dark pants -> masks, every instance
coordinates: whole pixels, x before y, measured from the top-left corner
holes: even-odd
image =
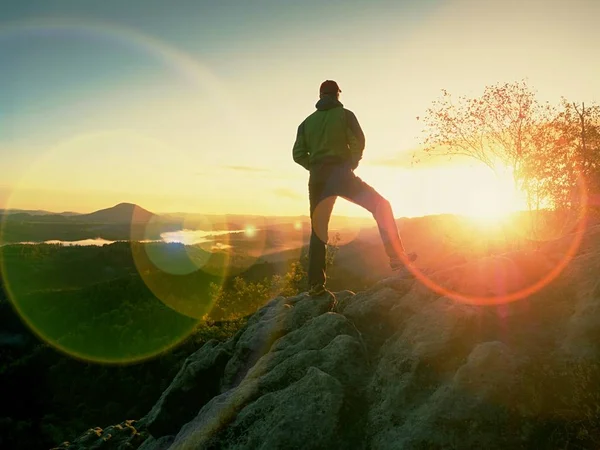
[[[342,197],[366,209],[372,213],[377,223],[380,235],[386,252],[390,260],[398,260],[405,251],[397,229],[390,203],[374,189],[355,175],[349,164],[322,164],[310,169],[309,189],[310,212],[312,228],[309,251],[309,260],[308,277],[309,287],[325,284],[326,247],[329,221],[336,198]]]

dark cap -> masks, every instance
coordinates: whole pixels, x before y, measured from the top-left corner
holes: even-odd
[[[320,89],[320,94],[335,94],[343,92],[339,89],[338,85],[335,81],[331,80],[326,80],[321,84]]]

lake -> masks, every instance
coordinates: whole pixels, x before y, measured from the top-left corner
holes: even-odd
[[[181,243],[185,245],[193,245],[203,243],[213,242],[215,237],[230,234],[242,233],[245,230],[219,230],[213,231],[191,230],[181,230],[162,233],[160,240],[146,240],[140,242],[148,243],[153,242],[176,243]],[[41,242],[31,242],[33,241],[12,243],[13,244],[27,244],[31,245],[44,243],[47,244],[58,244],[66,246],[102,246],[125,241],[113,241],[100,238],[87,239],[73,241],[55,240],[49,240]],[[216,250],[223,250],[232,246],[219,243],[212,247]],[[0,245],[9,245],[8,243]]]

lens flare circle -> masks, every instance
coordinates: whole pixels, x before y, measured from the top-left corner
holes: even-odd
[[[175,226],[159,216],[153,216],[145,225],[145,239],[143,239],[147,257],[153,264],[155,268],[163,272],[175,275],[184,275],[189,274],[205,266],[210,261],[210,253],[206,252],[189,244],[195,243],[193,237],[188,237],[184,232],[193,233],[193,231],[184,229],[179,231],[168,231]]]
[[[150,358],[178,344],[194,330],[201,312],[207,310],[209,282],[221,283],[224,276],[198,277],[199,270],[189,273],[189,266],[182,273],[166,273],[151,261],[142,242],[131,246],[137,269],[143,260],[148,273],[140,273],[141,279],[129,276],[115,280],[111,278],[118,269],[107,265],[93,274],[85,272],[85,251],[104,251],[97,248],[72,247],[69,252],[79,252],[73,260],[73,265],[64,269],[54,259],[64,262],[56,253],[68,251],[63,246],[6,246],[1,248],[0,268],[9,298],[15,309],[35,334],[65,354],[87,361],[120,364],[134,362]],[[148,55],[171,69],[205,96],[231,123],[234,128],[243,129],[244,125],[235,114],[236,108],[231,107],[234,101],[215,76],[188,55],[155,39],[133,30],[104,23],[49,19],[9,23],[0,26],[0,43],[5,43],[4,38],[34,37],[46,40],[64,33],[80,38],[98,39]],[[83,170],[66,174],[47,170],[49,161],[60,162],[72,149],[106,136],[106,132],[91,133],[64,141],[33,163],[12,190],[6,206],[24,207],[27,190],[35,189],[43,192],[54,186],[64,186],[64,176],[77,178],[85,184],[86,170],[96,170],[89,160],[84,161]],[[3,216],[0,231],[0,240],[4,243],[17,235]],[[79,304],[101,309],[118,299],[122,303],[95,316],[97,311],[81,309]],[[173,308],[167,309],[143,289],[166,294],[157,298]],[[105,247],[116,253],[111,258],[130,244],[120,243]],[[61,195],[82,195],[81,186],[77,186],[77,191],[61,191]],[[173,156],[173,149],[162,148],[159,155]],[[133,299],[141,310],[136,315],[129,299]],[[119,159],[112,169],[127,170]],[[132,139],[148,144],[148,138],[138,136]],[[106,159],[106,147],[96,157]],[[70,158],[81,158],[81,153],[71,152]],[[118,130],[122,137],[129,130]],[[140,233],[132,228],[132,236]],[[131,314],[123,313],[132,308]],[[93,299],[95,303],[84,303]]]
[[[196,320],[163,310],[164,306],[156,299],[146,298],[147,288],[143,283],[137,283],[138,278],[121,285],[130,275],[127,271],[127,260],[121,247],[128,248],[129,244],[123,242],[101,247],[94,246],[32,245],[9,245],[1,248],[0,268],[10,301],[21,318],[38,337],[64,353],[81,360],[110,364],[132,363],[151,358],[175,346],[193,332]],[[0,238],[3,243],[21,241],[44,241],[55,238],[71,239],[76,236],[83,238],[92,238],[101,233],[105,225],[56,218],[56,223],[42,222],[30,224],[26,227],[4,215],[0,227]],[[46,171],[49,165],[56,166],[77,154],[82,145],[96,140],[99,134],[80,137],[58,145],[29,167],[11,193],[7,207],[24,205],[27,200],[29,189],[41,190],[42,186],[35,185],[42,180],[52,186],[64,174]],[[110,240],[134,238],[140,223],[135,218],[141,207],[131,211],[132,229],[124,228],[117,223],[104,230],[110,234],[115,232],[120,235]],[[143,312],[139,314],[122,314],[128,304],[136,304]],[[163,318],[156,327],[148,327],[148,317]],[[122,299],[122,305],[113,304],[113,308],[107,311],[105,305]],[[72,192],[58,191],[60,195],[83,195],[77,191]],[[135,298],[124,296],[128,290]],[[144,145],[149,145],[151,140],[143,139]],[[47,191],[49,195],[56,195],[57,191]],[[113,293],[116,285],[123,287]],[[88,303],[94,298],[97,304]]]
[[[227,277],[235,277],[249,270],[264,256],[270,253],[278,251],[280,246],[285,244],[285,237],[277,229],[277,227],[271,227],[265,217],[259,216],[237,216],[229,215],[224,217],[225,221],[222,227],[230,232],[227,234],[228,242],[223,241],[221,236],[215,236],[215,244],[228,244],[231,248],[231,253],[232,259],[227,271]]]
[[[201,91],[211,100],[211,104],[218,109],[233,124],[240,129],[244,126],[239,117],[235,115],[234,100],[232,96],[224,87],[218,78],[203,65],[186,53],[158,39],[133,29],[111,23],[99,21],[83,21],[78,19],[54,18],[47,18],[10,22],[0,25],[0,38],[9,37],[23,37],[34,36],[47,39],[58,33],[64,32],[73,34],[79,39],[93,38],[112,42],[116,46],[125,46],[135,51],[149,55],[164,64]]]
[[[324,199],[318,203],[314,210],[311,218],[312,230],[321,241],[338,246],[344,246],[354,241],[359,235],[361,228],[352,223],[352,218],[343,216],[333,216],[332,213],[338,196],[331,196]]]
[[[498,295],[470,295],[455,291],[445,287],[438,283],[414,266],[407,266],[416,279],[431,290],[441,295],[463,303],[477,305],[495,305],[508,303],[523,299],[534,294],[552,282],[567,266],[575,256],[583,239],[587,222],[587,218],[588,196],[585,181],[579,173],[577,186],[579,189],[580,198],[578,218],[575,232],[572,240],[567,250],[563,256],[549,272],[535,283],[511,293],[503,293],[501,288]],[[498,263],[490,260],[490,264],[496,264]]]
[[[194,319],[201,319],[209,314],[213,306],[212,289],[222,287],[230,262],[230,252],[212,250],[214,235],[223,235],[223,230],[218,230],[220,218],[196,215],[166,219],[159,217],[150,221],[146,227],[146,240],[131,240],[133,260],[139,274],[150,291],[165,305],[178,313]],[[228,242],[228,235],[224,235],[221,242]]]
[[[105,246],[79,246],[65,247],[57,244],[25,245],[8,245],[0,248],[0,264],[8,297],[15,310],[35,335],[66,355],[84,361],[108,364],[127,364],[146,360],[170,349],[188,336],[195,329],[197,322],[168,310],[157,300],[149,297],[144,284],[125,276],[115,280],[113,272],[103,270],[104,255],[120,260],[128,243],[117,243]],[[93,274],[84,268],[93,264],[97,272],[95,278],[91,279]]]

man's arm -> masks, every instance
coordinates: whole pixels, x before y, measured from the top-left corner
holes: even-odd
[[[306,146],[304,135],[304,122],[298,127],[296,139],[293,148],[293,157],[294,161],[309,171],[309,152]]]
[[[357,167],[362,157],[365,146],[365,136],[355,115],[350,110],[345,110],[347,126],[347,138],[350,151],[352,165],[353,169]]]

